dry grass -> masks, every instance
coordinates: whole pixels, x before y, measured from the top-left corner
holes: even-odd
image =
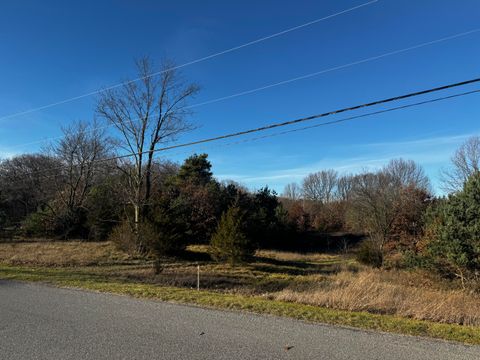
[[[342,272],[331,276],[330,281],[320,283],[302,291],[295,288],[291,289],[286,289],[271,295],[273,299],[353,311],[364,311],[375,313],[396,315],[415,319],[475,326],[480,326],[480,296],[460,290],[448,290],[436,288],[427,288],[420,285],[418,279],[416,284],[408,285],[410,276],[406,276],[398,271],[363,270],[356,274]],[[420,274],[415,274],[418,278]]]
[[[266,258],[273,259],[281,261],[297,261],[306,262],[339,263],[339,256],[330,254],[318,253],[301,253],[281,251],[271,250],[258,250],[256,253],[256,257]]]
[[[400,333],[421,336],[429,336],[446,340],[462,342],[466,344],[480,344],[480,328],[416,320],[388,315],[381,315],[364,312],[356,312],[328,309],[328,308],[281,301],[270,300],[264,297],[246,296],[231,294],[225,294],[212,291],[199,291],[175,287],[159,286],[126,281],[105,276],[99,276],[74,268],[54,268],[0,265],[0,278],[25,281],[39,281],[58,286],[72,287],[121,294],[142,298],[149,298],[180,303],[195,304],[208,307],[261,313],[288,317],[310,321]]]
[[[12,265],[19,265],[24,264],[46,266],[83,266],[109,264],[119,263],[127,260],[128,256],[117,250],[111,243],[103,242],[94,243],[92,242],[22,242],[18,243],[4,243],[0,244],[0,262]]]
[[[167,286],[186,289],[196,287],[197,263],[201,268],[201,288],[219,293],[260,296],[264,299],[279,300],[334,309],[394,315],[415,319],[447,323],[480,326],[480,295],[461,290],[457,284],[441,280],[430,274],[418,272],[372,270],[356,264],[348,256],[317,253],[311,254],[265,250],[258,251],[254,262],[233,267],[210,261],[207,246],[189,246],[189,256],[184,259],[163,259],[163,272],[155,276],[152,263],[132,259],[107,242],[92,243],[78,242],[23,242],[23,243],[0,243],[0,264],[49,267],[72,267],[86,276],[99,277],[116,281],[157,286]]]

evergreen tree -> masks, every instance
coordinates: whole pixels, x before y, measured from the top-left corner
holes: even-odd
[[[436,209],[432,210],[428,217],[427,233],[430,238],[427,247],[427,251],[436,266],[442,271],[459,277],[463,282],[480,270],[480,173],[476,173],[470,177],[464,186],[463,191],[451,196],[445,201],[440,203]]]
[[[180,182],[188,182],[197,185],[205,185],[213,180],[212,175],[211,169],[212,165],[208,160],[208,154],[199,154],[201,155],[194,154],[185,160],[183,165],[181,167],[177,176]]]
[[[248,238],[244,231],[243,216],[241,210],[237,207],[231,207],[222,215],[216,231],[212,237],[210,242],[211,248],[211,253],[214,259],[218,261],[229,261],[233,266],[233,264],[247,260],[255,252],[251,242]]]

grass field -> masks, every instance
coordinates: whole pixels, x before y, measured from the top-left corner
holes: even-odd
[[[54,285],[76,287],[157,299],[239,310],[247,310],[308,320],[417,335],[429,336],[469,343],[480,344],[480,296],[476,293],[463,290],[454,282],[447,282],[427,273],[392,270],[375,270],[361,266],[347,255],[315,253],[309,254],[263,250],[258,252],[251,263],[232,267],[211,261],[206,246],[192,246],[182,259],[163,259],[163,272],[156,274],[150,261],[130,257],[116,249],[111,243],[61,242],[0,243],[0,278],[48,282]],[[200,266],[200,292],[196,291],[197,266]]]

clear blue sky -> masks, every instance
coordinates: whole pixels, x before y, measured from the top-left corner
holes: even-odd
[[[134,75],[133,59],[146,54],[157,60],[168,55],[180,64],[363,3],[367,0],[292,1],[84,1],[80,2],[19,0],[0,4],[0,117],[94,90]],[[287,182],[298,181],[309,172],[334,167],[342,173],[377,167],[394,157],[412,158],[423,165],[435,183],[440,168],[446,165],[453,151],[467,136],[480,134],[480,94],[462,98],[346,123],[237,145],[198,147],[164,156],[179,160],[196,151],[209,153],[217,177],[237,180],[254,189],[267,184],[280,192]],[[184,68],[185,76],[202,85],[202,91],[193,104],[232,94],[480,27],[480,2],[476,0],[440,0],[404,1],[380,0],[375,4],[228,54]],[[480,76],[480,32],[467,36],[228,100],[198,107],[191,120],[200,127],[179,140],[186,141],[286,120],[421,89]],[[60,135],[60,126],[79,119],[93,119],[94,97],[18,117],[0,121],[0,157],[40,149],[41,143],[20,147],[16,145]]]

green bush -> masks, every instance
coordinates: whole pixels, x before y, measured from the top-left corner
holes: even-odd
[[[48,237],[54,235],[56,229],[56,225],[52,219],[52,215],[45,211],[39,211],[30,214],[26,217],[22,224],[22,232],[24,236],[29,237]]]
[[[211,256],[218,261],[229,261],[232,265],[238,262],[243,262],[253,255],[255,249],[245,233],[243,219],[243,215],[238,207],[231,207],[222,215],[216,231],[212,237],[210,242],[211,248]]]
[[[379,268],[383,265],[383,253],[376,242],[371,239],[367,239],[362,242],[356,254],[356,258],[360,263],[371,266]]]
[[[419,268],[431,270],[432,265],[430,259],[424,256],[420,253],[416,253],[412,250],[408,250],[403,253],[402,260],[402,264],[404,268],[411,269]]]

